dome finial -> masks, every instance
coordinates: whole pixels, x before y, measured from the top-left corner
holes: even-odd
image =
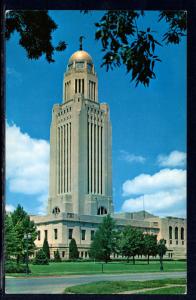
[[[80,42],[80,48],[79,49],[80,51],[83,50],[82,44],[82,40],[86,37],[83,36],[80,36],[79,40]]]

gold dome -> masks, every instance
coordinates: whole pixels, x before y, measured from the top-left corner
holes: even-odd
[[[93,63],[91,56],[85,51],[81,50],[78,51],[74,52],[76,53],[73,53],[69,60],[68,64],[72,63],[74,61],[81,61],[81,60],[89,62],[89,63]]]

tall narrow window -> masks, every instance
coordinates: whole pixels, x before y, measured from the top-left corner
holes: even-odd
[[[82,230],[82,240],[85,240],[86,230]]]
[[[79,79],[79,93],[81,93],[81,79]]]
[[[175,227],[175,239],[178,239],[178,227]]]
[[[64,96],[65,100],[67,100],[66,97],[66,82],[64,85]]]
[[[172,226],[169,226],[169,238],[171,241],[172,237]]]
[[[95,231],[93,230],[91,230],[91,242],[94,238]]]
[[[75,79],[75,93],[77,93],[77,79]]]
[[[54,239],[57,240],[58,238],[58,233],[57,229],[54,229]]]
[[[48,230],[44,230],[45,235],[45,239],[48,240]]]
[[[82,94],[84,94],[84,79],[82,79]]]
[[[181,231],[181,240],[184,240],[184,228],[182,226]]]
[[[73,229],[70,228],[69,231],[69,239],[72,239],[73,235]]]
[[[37,238],[40,242],[41,238],[41,234],[40,230],[37,232],[38,234]]]

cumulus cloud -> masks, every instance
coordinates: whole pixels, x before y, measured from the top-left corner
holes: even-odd
[[[146,174],[139,174],[141,175],[135,177],[134,179],[125,181],[123,185],[123,196],[125,196],[133,194],[149,194],[160,191],[161,190],[169,190],[183,186],[184,186],[186,178],[186,172],[185,170],[177,169],[163,169],[159,171],[159,172],[152,175]]]
[[[162,170],[152,175],[146,174],[141,174],[133,179],[131,180],[127,180],[123,185],[123,196],[130,197],[124,201],[122,207],[122,211],[138,211],[143,209],[143,201],[145,204],[145,210],[150,212],[161,216],[168,215],[178,216],[181,217],[186,215],[186,170],[176,169],[162,169]]]
[[[6,178],[8,182],[8,187],[11,192],[20,193],[27,195],[36,195],[38,199],[43,199],[43,195],[47,198],[49,179],[49,144],[47,141],[39,139],[33,139],[26,133],[21,132],[20,128],[14,124],[12,125],[6,124]]]
[[[181,167],[185,166],[186,162],[186,153],[184,152],[177,151],[173,151],[168,155],[160,155],[157,157],[157,161],[160,166],[165,167]]]
[[[120,158],[120,159],[130,163],[136,162],[139,163],[144,163],[146,159],[142,156],[137,155],[130,153],[126,152],[128,151],[121,150],[120,153],[121,153]]]
[[[12,212],[16,209],[15,208],[14,206],[10,204],[6,204],[5,208],[6,212]]]

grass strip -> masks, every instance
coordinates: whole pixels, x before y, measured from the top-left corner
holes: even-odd
[[[74,274],[77,275],[84,274],[82,275],[93,274],[102,274],[102,264],[97,262],[66,262],[54,263],[52,262],[48,265],[34,265],[30,264],[30,268],[32,273],[28,276],[35,276],[70,275]],[[149,264],[139,264],[139,262],[135,265],[130,264],[125,262],[124,263],[120,262],[119,263],[115,262],[111,262],[107,264],[103,264],[103,274],[114,274],[133,273],[156,272],[160,272],[160,264],[157,262],[153,262]],[[173,262],[164,262],[164,272],[186,271],[186,262],[177,262],[179,261]],[[20,277],[27,276],[24,274],[15,274],[11,273],[5,275]]]
[[[175,287],[164,287],[159,289],[148,291],[143,292],[141,293],[137,293],[140,294],[185,294],[185,290],[186,288],[185,286],[181,286],[177,287],[173,286]]]
[[[83,294],[109,294],[118,293],[126,291],[137,290],[147,288],[153,288],[160,287],[164,286],[168,284],[186,284],[186,279],[182,278],[178,278],[174,279],[163,279],[159,280],[143,281],[101,281],[87,284],[83,284],[67,288],[64,291],[65,295],[66,293]]]

